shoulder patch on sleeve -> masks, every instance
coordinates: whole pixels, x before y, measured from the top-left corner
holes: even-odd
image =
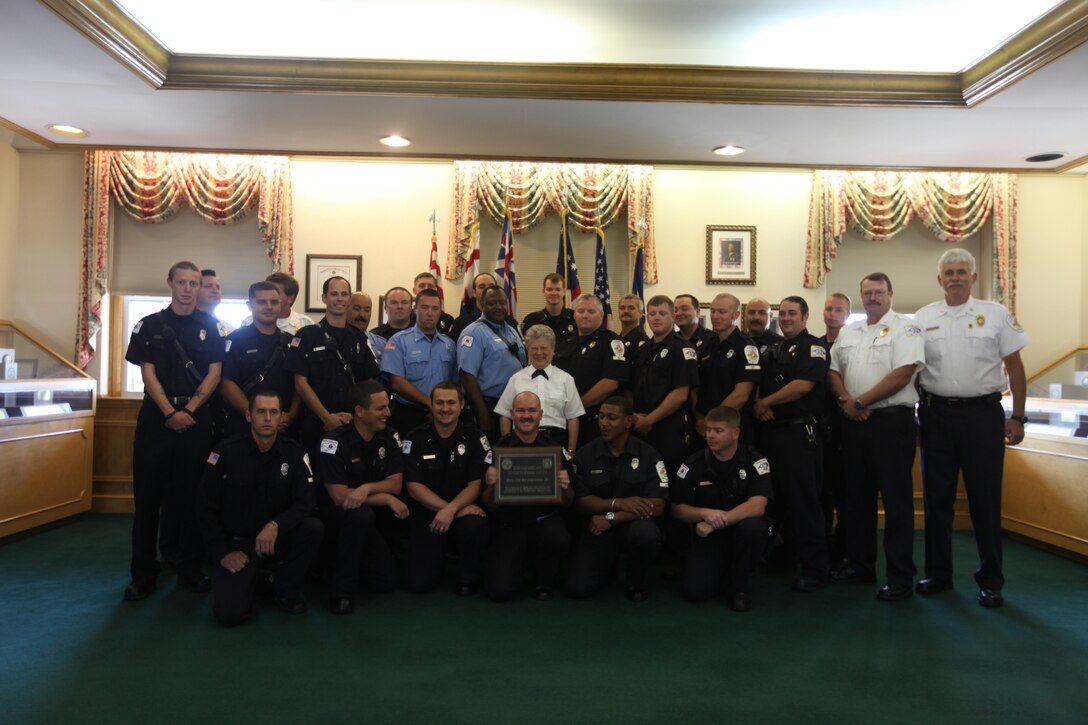
[[[402,444],[402,441],[400,437],[398,432],[394,431],[393,435],[394,440],[399,448]]]
[[[611,349],[615,359],[620,360],[625,358],[625,347],[622,341],[618,339],[611,341]]]
[[[227,339],[225,343],[225,352],[229,352],[231,348],[233,340]]]
[[[770,473],[770,466],[768,461],[766,458],[762,458],[754,462],[753,466],[759,475],[762,476],[766,475]]]
[[[325,438],[320,441],[320,452],[324,454],[336,454],[338,447],[338,440]]]
[[[1010,312],[1007,317],[1007,323],[1011,328],[1017,332],[1024,332],[1023,328],[1019,325],[1012,313]],[[134,332],[138,331],[137,327]]]
[[[402,454],[406,455],[410,454],[412,445],[412,441],[410,439],[406,439],[401,443]]]
[[[133,334],[138,334],[142,327],[143,321],[142,319],[137,322],[132,331]],[[1010,317],[1011,319],[1011,314]]]
[[[484,458],[484,462],[489,465],[493,463],[493,453],[489,449]]]
[[[683,347],[683,358],[689,361],[693,361],[697,360],[697,352],[695,349],[688,347]]]
[[[817,359],[826,360],[827,357],[825,348],[819,344],[814,344],[810,346],[810,358]]]
[[[294,336],[290,342],[289,347],[296,348],[300,345],[301,341],[300,337]]]
[[[463,335],[460,342],[461,346],[468,348],[472,347],[473,341],[472,336],[468,335]]]
[[[225,337],[229,334],[225,325],[221,321],[216,323],[217,330],[219,333],[220,337]]]
[[[481,436],[480,441],[482,448],[486,451],[490,451],[491,447],[489,442],[486,436]]]
[[[682,464],[677,471],[678,478],[682,479],[686,478],[686,474],[690,471],[686,464]]]
[[[219,459],[219,454],[213,451],[209,455],[206,462],[211,465],[216,465]]]
[[[758,348],[754,345],[746,345],[744,348],[744,353],[747,362],[752,365],[757,365],[760,361],[760,354]]]
[[[661,487],[668,487],[668,475],[663,461],[657,461],[655,469],[658,475]]]

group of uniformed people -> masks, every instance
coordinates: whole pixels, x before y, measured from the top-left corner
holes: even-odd
[[[775,334],[770,303],[752,298],[742,312],[739,298],[721,293],[710,304],[710,330],[700,325],[695,296],[623,297],[619,302],[620,334],[606,328],[601,300],[582,294],[568,306],[561,275],[544,278],[545,308],[515,324],[506,295],[488,272],[471,280],[475,304],[457,320],[443,312],[436,279],[427,272],[385,294],[386,323],[370,332],[372,300],[340,277],[327,278],[321,291],[327,314],[317,323],[292,311],[298,282],[279,272],[249,287],[250,320],[231,334],[198,299],[202,286],[219,286],[213,272],[182,261],[169,271],[171,305],[136,324],[126,358],[141,368],[146,390],[135,439],[132,579],[123,598],[141,600],[155,589],[160,569],[155,542],[185,588],[214,592],[214,614],[227,625],[248,619],[260,593],[289,613],[306,611],[301,592],[308,572],[326,578],[334,613],[351,613],[360,591],[429,590],[440,584],[447,563],[456,560],[457,593],[507,600],[525,586],[543,601],[562,588],[572,597],[587,597],[613,580],[622,555],[628,599],[645,599],[648,568],[661,556],[689,599],[706,600],[724,591],[734,611],[751,609],[751,576],[760,560],[793,568],[795,590],[812,592],[831,582],[876,582],[876,493],[884,501],[886,576],[877,598],[890,601],[952,589],[951,532],[957,477],[963,471],[981,564],[975,576],[983,606],[1002,605],[1000,494],[1004,446],[1023,439],[1025,381],[1019,351],[1028,341],[1005,307],[970,296],[977,275],[971,254],[956,248],[940,257],[938,279],[946,296],[911,318],[892,311],[892,282],[884,273],[869,274],[859,285],[867,319],[846,327],[850,297],[836,292],[825,303],[823,339],[807,333],[808,303],[795,295],[781,300]],[[497,499],[494,447],[561,446],[560,500],[549,504],[513,504]],[[912,475],[919,401],[926,515],[926,572],[914,586]],[[1006,421],[1000,398],[1008,384],[1014,415]]]

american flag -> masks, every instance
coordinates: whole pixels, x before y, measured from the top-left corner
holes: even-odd
[[[610,292],[603,229],[596,227],[596,252],[595,263],[594,294],[602,303],[604,314],[604,321],[603,325],[606,329],[610,329],[612,313]]]
[[[472,239],[469,253],[465,261],[464,292],[461,307],[461,315],[465,314],[475,306],[475,296],[473,286],[473,279],[479,273],[480,251],[479,241],[480,233],[480,225],[478,217],[465,227],[465,232]]]
[[[504,213],[504,220],[502,228],[497,260],[494,268],[496,276],[508,299],[508,311],[510,316],[516,320],[517,291],[516,286],[514,251],[511,217],[508,208]]]
[[[442,278],[438,258],[438,254],[437,237],[434,231],[432,235],[429,268],[430,273],[435,276],[436,283],[439,296],[444,302],[444,294],[442,286]]]
[[[578,297],[581,293],[580,283],[578,277],[578,270],[569,236],[569,219],[570,211],[565,208],[562,213],[560,237],[556,268],[556,273],[563,276],[567,291],[567,303],[569,307],[573,299]]]

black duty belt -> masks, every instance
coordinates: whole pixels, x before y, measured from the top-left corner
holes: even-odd
[[[172,397],[168,396],[167,398],[168,402],[176,408],[181,406],[185,406],[192,398],[188,396],[174,396]]]
[[[999,402],[1003,395],[999,392],[995,392],[987,395],[975,397],[946,397],[933,394],[923,390],[922,393],[922,399],[923,403],[930,406],[961,407],[967,407],[989,405]]]

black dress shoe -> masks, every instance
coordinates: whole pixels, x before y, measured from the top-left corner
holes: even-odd
[[[644,602],[647,598],[647,593],[645,589],[631,588],[627,590],[626,596],[629,601],[637,603]]]
[[[133,581],[124,589],[123,600],[128,602],[139,601],[144,599],[154,592],[157,586],[155,582],[143,582]]]
[[[550,600],[553,596],[553,590],[551,587],[543,586],[539,586],[535,588],[534,594],[537,600],[544,601]]]
[[[830,575],[831,580],[836,583],[875,583],[876,579],[875,574],[864,572],[850,565],[832,571]]]
[[[810,576],[798,576],[793,583],[793,589],[798,592],[807,593],[813,592],[823,588],[826,582],[824,579]]]
[[[458,596],[467,597],[472,596],[478,593],[480,589],[479,583],[460,583],[456,589],[456,593]]]
[[[916,583],[915,591],[921,595],[933,595],[953,589],[953,584],[930,578],[925,578]]]
[[[294,615],[305,613],[307,609],[305,602],[300,599],[280,596],[276,595],[273,600],[276,607],[282,611]]]
[[[897,601],[906,599],[911,597],[913,593],[911,587],[890,583],[886,583],[877,594],[878,601]]]
[[[743,592],[736,592],[730,600],[729,607],[736,612],[747,612],[751,610],[752,606],[752,602],[750,594]]]
[[[1004,602],[1003,596],[1000,590],[988,589],[983,588],[978,592],[978,600],[980,605],[986,608],[999,608],[1003,606]]]
[[[178,585],[183,588],[196,593],[207,593],[211,591],[211,582],[208,576],[201,574],[197,575],[183,576],[179,575],[178,580]]]
[[[351,597],[347,595],[340,595],[332,599],[330,606],[331,612],[335,614],[350,614],[353,610],[353,603]]]

